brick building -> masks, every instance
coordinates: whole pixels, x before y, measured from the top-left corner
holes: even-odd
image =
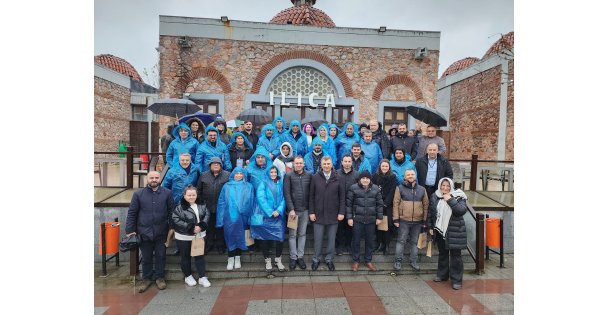
[[[436,86],[440,40],[440,32],[340,27],[336,27],[328,14],[314,7],[315,0],[292,0],[293,6],[278,13],[268,23],[231,20],[227,17],[207,18],[160,16],[159,46],[160,56],[160,98],[188,98],[200,104],[205,112],[222,114],[227,120],[233,119],[244,109],[261,108],[275,117],[280,115],[287,120],[318,116],[340,125],[347,121],[361,122],[376,117],[387,127],[396,122],[407,120],[409,127],[413,128],[416,122],[404,109],[406,105],[423,102],[434,108],[436,101]],[[170,121],[160,118],[164,125]]]
[[[482,58],[468,57],[458,61],[448,67],[437,82],[437,109],[444,113],[449,113],[449,123],[443,136],[449,146],[449,158],[454,159],[470,159],[473,153],[478,154],[480,159],[497,160],[514,160],[514,33],[510,32],[499,39],[491,46]]]

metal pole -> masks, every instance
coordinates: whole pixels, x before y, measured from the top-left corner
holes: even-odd
[[[503,224],[504,222],[502,218],[500,220],[500,266],[498,267],[502,268],[506,268],[504,266],[504,231]]]
[[[477,154],[473,154],[472,156],[471,169],[470,188],[471,191],[476,191],[477,183],[477,176],[478,178],[477,172],[478,156]]]
[[[119,255],[120,251],[119,249],[115,255],[116,257],[116,266],[119,266],[119,258],[120,260]],[[116,223],[120,222],[118,221],[118,217],[116,217],[115,219],[114,217],[114,222],[118,222]],[[120,231],[119,234],[120,236]]]
[[[484,214],[480,213],[476,213],[476,253],[477,257],[476,264],[476,270],[477,274],[482,274],[484,270],[484,247],[485,243],[484,241],[485,229]]]
[[[129,189],[132,189],[133,187],[133,146],[127,146],[127,153],[126,151],[127,157],[127,161],[126,159],[127,167],[126,171],[127,173],[127,186],[125,186]],[[123,176],[123,174],[120,175]]]
[[[485,250],[486,258],[484,259],[489,260],[490,258],[490,252],[489,248],[486,243]],[[485,214],[484,224],[487,224],[487,219],[489,218],[489,214]]]
[[[102,262],[102,272],[103,276],[107,276],[106,261],[106,247],[105,228],[105,222],[102,222],[100,227],[101,231],[101,242]]]

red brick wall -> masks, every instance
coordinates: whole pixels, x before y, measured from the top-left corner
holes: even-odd
[[[131,117],[130,92],[128,88],[122,86],[97,77],[94,77],[94,132],[95,136],[94,143],[94,151],[118,151],[119,141],[128,142],[129,138],[129,122]]]

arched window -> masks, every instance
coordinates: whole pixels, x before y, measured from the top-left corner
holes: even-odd
[[[287,96],[296,97],[299,92],[304,98],[313,93],[317,93],[321,99],[325,99],[327,94],[332,94],[338,97],[338,93],[328,77],[321,72],[311,67],[293,67],[285,70],[275,77],[269,87],[268,92],[273,92],[275,96],[285,92]]]

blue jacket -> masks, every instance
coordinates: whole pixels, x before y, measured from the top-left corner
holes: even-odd
[[[253,186],[247,180],[247,173],[245,169],[241,167],[236,167],[232,172],[227,183],[223,186],[218,199],[216,218],[216,228],[224,228],[224,236],[228,250],[232,251],[238,248],[243,250],[247,250],[247,246],[245,240],[245,231],[255,203]],[[234,175],[239,172],[244,173],[244,179],[240,181],[234,181]]]
[[[353,156],[353,169],[357,170],[360,174],[361,173],[365,170],[369,171],[371,175],[372,172],[371,167],[369,160],[365,157],[365,153],[361,151],[361,162],[356,161]],[[346,189],[348,190],[348,186]]]
[[[293,148],[294,156],[300,155],[305,156],[308,151],[308,147],[306,135],[307,134],[303,133],[300,127],[300,122],[296,120],[292,120],[289,126],[289,131],[281,135],[281,143],[286,141],[290,143]],[[298,126],[299,130],[298,135],[298,139],[295,138],[291,132],[293,126]]]
[[[253,213],[251,224],[251,235],[253,239],[268,240],[283,241],[285,232],[285,201],[283,195],[283,181],[279,176],[279,181],[275,183],[270,177],[268,172],[263,180],[259,184],[256,189],[257,206]],[[254,225],[256,216],[262,216],[262,225]],[[276,217],[272,216],[273,211],[277,211],[280,215]]]
[[[363,151],[366,159],[368,159],[372,171],[370,173],[374,173],[378,171],[378,167],[383,157],[381,147],[372,139],[368,145],[362,138],[360,142],[362,151]]]
[[[262,146],[275,157],[280,154],[280,135],[277,135],[276,130],[271,124],[266,124],[262,129],[260,135],[257,145],[257,147]],[[273,135],[269,140],[265,134],[268,129],[273,129]]]
[[[410,160],[410,155],[408,154],[405,155],[405,159],[402,163],[398,163],[395,159],[394,155],[393,153],[390,161],[390,165],[393,172],[396,176],[397,185],[399,185],[403,182],[404,176],[405,171],[408,169],[413,169],[416,173],[416,169],[414,165]]]
[[[272,163],[268,157],[268,151],[262,146],[258,146],[256,150],[253,154],[249,161],[249,165],[247,166],[248,180],[254,187],[257,187],[264,177],[270,167]],[[262,168],[256,164],[256,157],[257,155],[265,156],[265,164]]]
[[[191,163],[189,174],[179,165],[170,168],[162,182],[162,186],[167,188],[171,190],[173,199],[175,205],[179,205],[181,199],[183,195],[184,188],[191,184],[196,187],[199,177],[201,173],[199,168],[195,165]]]
[[[144,240],[148,241],[160,239],[165,240],[169,229],[169,222],[174,205],[170,190],[161,186],[155,192],[149,186],[140,189],[133,194],[129,207],[127,215],[125,232],[127,234],[135,232]]]
[[[317,138],[321,141],[323,145],[323,149],[326,153],[328,155],[332,158],[332,162],[337,169],[337,165],[341,162],[337,160],[336,147],[334,140],[329,136],[329,127],[327,124],[323,124],[318,128],[317,133]],[[327,140],[323,142],[323,138],[322,140],[319,135],[321,129],[325,129],[327,132]],[[312,144],[309,148],[310,153],[313,149]],[[314,140],[313,138],[313,142],[314,144]]]
[[[205,136],[207,136],[207,133],[211,130],[216,131],[218,137],[215,143],[215,146],[211,145],[207,139],[199,145],[196,154],[196,159],[194,164],[198,166],[201,170],[203,172],[208,170],[210,161],[212,157],[219,157],[222,161],[223,169],[230,171],[232,168],[228,148],[219,138],[219,132],[213,125],[209,125],[206,129]]]
[[[167,163],[172,167],[179,165],[179,155],[186,152],[191,155],[191,161],[195,161],[198,147],[199,145],[198,141],[191,136],[191,131],[189,127],[184,123],[180,123],[179,126],[175,127],[172,132],[174,139],[170,144],[166,152]],[[189,134],[186,139],[182,140],[179,135],[179,129],[186,129]]]
[[[310,153],[309,151],[304,157],[305,166],[305,170],[311,173],[311,175],[314,175],[320,167],[320,162],[319,164],[319,168],[315,169],[314,164],[314,158],[313,156],[314,146],[317,142],[323,145],[323,141],[319,138],[317,137],[313,139],[310,149]],[[323,147],[321,157],[325,156],[326,155],[330,156],[329,155]]]
[[[335,142],[336,146],[337,158],[341,160],[344,155],[351,153],[351,148],[352,144],[359,142],[360,138],[358,135],[358,129],[356,125],[348,121],[344,126],[341,133],[336,137]],[[354,134],[351,136],[346,135],[346,128],[351,124],[354,128]]]
[[[337,136],[341,133],[341,129],[340,128],[339,129],[337,125],[332,123],[333,124],[330,124],[328,128],[330,131],[333,127],[334,128],[337,130],[336,137],[337,139]],[[334,140],[335,142],[335,138],[333,138]]]
[[[275,129],[275,135],[280,137],[282,135],[288,132],[289,132],[287,123],[286,122],[283,117],[279,116],[277,116],[272,122],[272,127],[274,127]],[[276,121],[279,121],[277,120],[281,120],[283,124],[283,130],[279,133],[277,129],[276,130]]]

